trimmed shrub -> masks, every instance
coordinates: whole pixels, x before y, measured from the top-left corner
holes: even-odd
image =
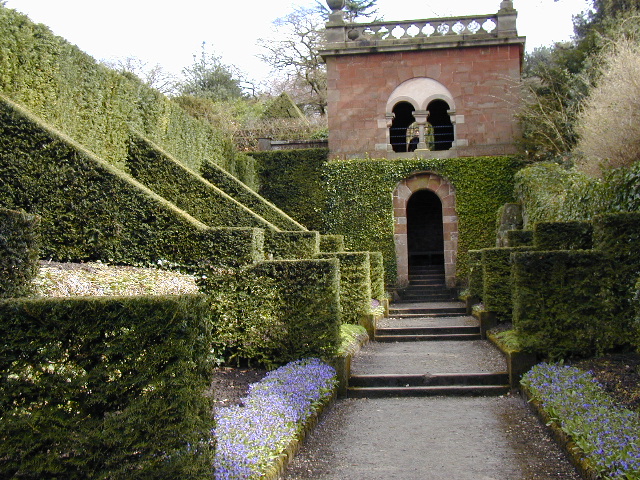
[[[523,206],[524,229],[532,229],[534,224],[541,222],[590,221],[595,214],[609,211],[612,205],[608,191],[610,187],[604,182],[594,179],[574,170],[570,170],[555,163],[538,163],[520,170],[515,177],[515,188],[516,196]]]
[[[483,295],[484,288],[483,283],[482,250],[468,250],[468,267],[469,271],[468,284],[469,296],[475,299],[481,300]]]
[[[60,261],[83,261],[100,260],[112,263],[139,264],[157,264],[158,260],[168,260],[181,264],[206,263],[225,264],[227,260],[237,264],[236,253],[242,252],[240,261],[253,261],[260,256],[262,236],[254,229],[221,229],[215,232],[127,175],[95,156],[73,141],[45,124],[12,102],[0,97],[0,170],[4,173],[0,178],[0,204],[8,208],[19,209],[41,216],[42,257]],[[244,238],[247,243],[229,243],[229,235],[238,240]],[[216,243],[223,238],[225,243]]]
[[[191,117],[177,104],[132,75],[119,73],[102,65],[70,43],[52,33],[46,26],[33,23],[23,14],[0,5],[0,37],[4,40],[0,45],[0,92],[26,108],[81,144],[112,165],[124,170],[127,156],[127,142],[132,128],[149,138],[193,170],[199,171],[203,161],[212,162],[240,176],[240,180],[250,182],[255,173],[244,155],[228,154],[233,151],[232,141],[221,132],[213,129],[210,123]]]
[[[344,252],[344,235],[320,235],[320,251],[328,253],[335,252]]]
[[[304,259],[312,258],[319,253],[320,236],[317,231],[272,232],[267,233],[265,249],[275,259]]]
[[[341,323],[340,310],[340,282],[338,261],[333,260],[296,260],[263,262],[253,267],[234,270],[222,275],[216,271],[209,272],[200,281],[202,289],[212,298],[213,320],[216,330],[213,346],[214,355],[220,362],[246,364],[258,364],[270,368],[307,356],[320,356],[328,358],[335,352],[340,341],[339,328]]]
[[[39,227],[40,217],[20,212],[0,208],[0,279],[0,298],[25,296],[33,292],[32,281],[38,273],[38,266],[40,243]]]
[[[630,339],[629,318],[611,317],[603,291],[615,269],[599,251],[566,251],[513,253],[513,321],[525,348],[553,359],[601,354],[614,347],[627,343]]]
[[[203,295],[190,296],[51,299],[13,299],[0,301],[0,334],[3,339],[0,349],[0,478],[50,478],[83,479],[88,477],[117,479],[210,478],[214,449],[210,431],[214,427],[212,397],[204,394],[209,389],[211,368],[210,353],[212,339],[209,300]]]
[[[555,250],[590,250],[593,246],[593,226],[591,222],[541,222],[534,225],[533,243],[536,250],[550,251]]]
[[[285,231],[302,230],[306,230],[306,228],[294,220],[290,216],[258,194],[253,189],[241,182],[235,177],[227,172],[219,166],[211,162],[207,162],[202,166],[201,171],[202,177],[225,192],[239,202],[247,207],[278,228]],[[252,160],[254,160],[252,156],[246,156]]]
[[[510,257],[513,252],[530,250],[530,247],[502,247],[502,248],[481,249],[482,275],[482,281],[483,289],[482,298],[485,308],[485,310],[496,314],[499,319],[503,321],[510,321],[512,313],[512,297],[511,266]]]
[[[386,299],[385,277],[384,272],[384,260],[381,252],[369,252],[370,265],[371,269],[371,292],[372,298],[381,301]]]
[[[640,222],[640,213],[619,213],[596,216],[593,221],[593,238],[594,248],[603,254],[613,268],[613,275],[608,285],[607,295],[611,303],[611,316],[616,317],[633,318],[634,313],[632,302],[635,292],[635,282],[640,271]]]
[[[357,325],[362,323],[364,318],[370,313],[371,307],[372,292],[371,281],[371,269],[370,256],[369,252],[344,252],[340,253],[322,253],[316,256],[319,258],[338,258],[340,265],[340,302],[342,309],[342,322]]]
[[[510,230],[506,232],[507,242],[507,246],[512,247],[533,246],[534,232],[530,230]]]
[[[275,229],[276,227],[203,178],[149,141],[133,134],[129,141],[129,147],[127,161],[127,166],[133,177],[152,190],[194,217],[211,227],[221,226],[228,227],[244,227],[248,226]]]
[[[385,261],[386,283],[395,284],[397,277],[396,254],[394,236],[394,213],[392,195],[399,182],[419,172],[433,172],[448,179],[455,187],[459,234],[456,270],[460,279],[468,276],[467,250],[494,247],[496,240],[494,227],[498,209],[507,202],[513,201],[514,175],[521,166],[521,162],[513,156],[439,159],[371,159],[333,160],[325,164],[324,171],[327,207],[325,211],[323,232],[344,235],[346,249],[350,251],[382,251]]]
[[[260,188],[258,193],[276,205],[309,229],[322,231],[324,226],[322,216],[324,210],[326,192],[323,188],[322,171],[328,155],[328,149],[309,149],[301,150],[254,152],[250,154],[257,160],[260,179]]]

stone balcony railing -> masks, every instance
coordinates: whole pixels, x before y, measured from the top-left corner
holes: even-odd
[[[517,13],[510,1],[503,1],[500,10],[494,14],[399,21],[385,21],[369,23],[345,23],[340,10],[334,12],[326,26],[326,38],[325,53],[339,53],[348,53],[353,50],[376,48],[381,50],[396,49],[414,45],[445,45],[472,42],[494,43],[501,40],[518,38],[516,27]]]

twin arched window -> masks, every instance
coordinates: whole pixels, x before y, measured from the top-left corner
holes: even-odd
[[[454,129],[449,113],[450,107],[446,101],[439,99],[430,102],[427,108],[427,124],[424,129],[424,136],[423,140],[427,150],[440,151],[451,149],[454,139]],[[390,142],[394,152],[411,152],[417,150],[420,144],[420,129],[414,116],[415,109],[412,104],[406,101],[401,101],[395,105],[392,111],[394,115],[390,129]]]

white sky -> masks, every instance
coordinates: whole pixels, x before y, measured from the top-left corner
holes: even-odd
[[[167,71],[176,74],[193,62],[193,54],[199,54],[203,40],[207,45],[207,51],[221,56],[224,63],[234,65],[258,82],[269,77],[269,67],[255,57],[261,50],[256,44],[256,39],[273,37],[272,21],[291,12],[295,5],[312,6],[315,0],[237,0],[237,3],[225,0],[8,0],[6,6],[27,14],[33,21],[47,25],[56,34],[75,44],[98,60],[112,60],[136,57],[151,66],[159,64]],[[572,34],[572,15],[588,9],[589,0],[514,0],[518,14],[518,34],[527,37],[527,50],[531,51],[534,47],[569,39]],[[442,16],[470,15],[496,13],[501,0],[377,0],[379,13],[387,20],[421,19]]]

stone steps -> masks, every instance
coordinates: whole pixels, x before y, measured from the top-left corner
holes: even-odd
[[[353,398],[364,398],[434,396],[483,396],[502,395],[510,391],[508,374],[504,372],[497,373],[417,374],[355,375],[351,377],[347,391],[347,396]]]

